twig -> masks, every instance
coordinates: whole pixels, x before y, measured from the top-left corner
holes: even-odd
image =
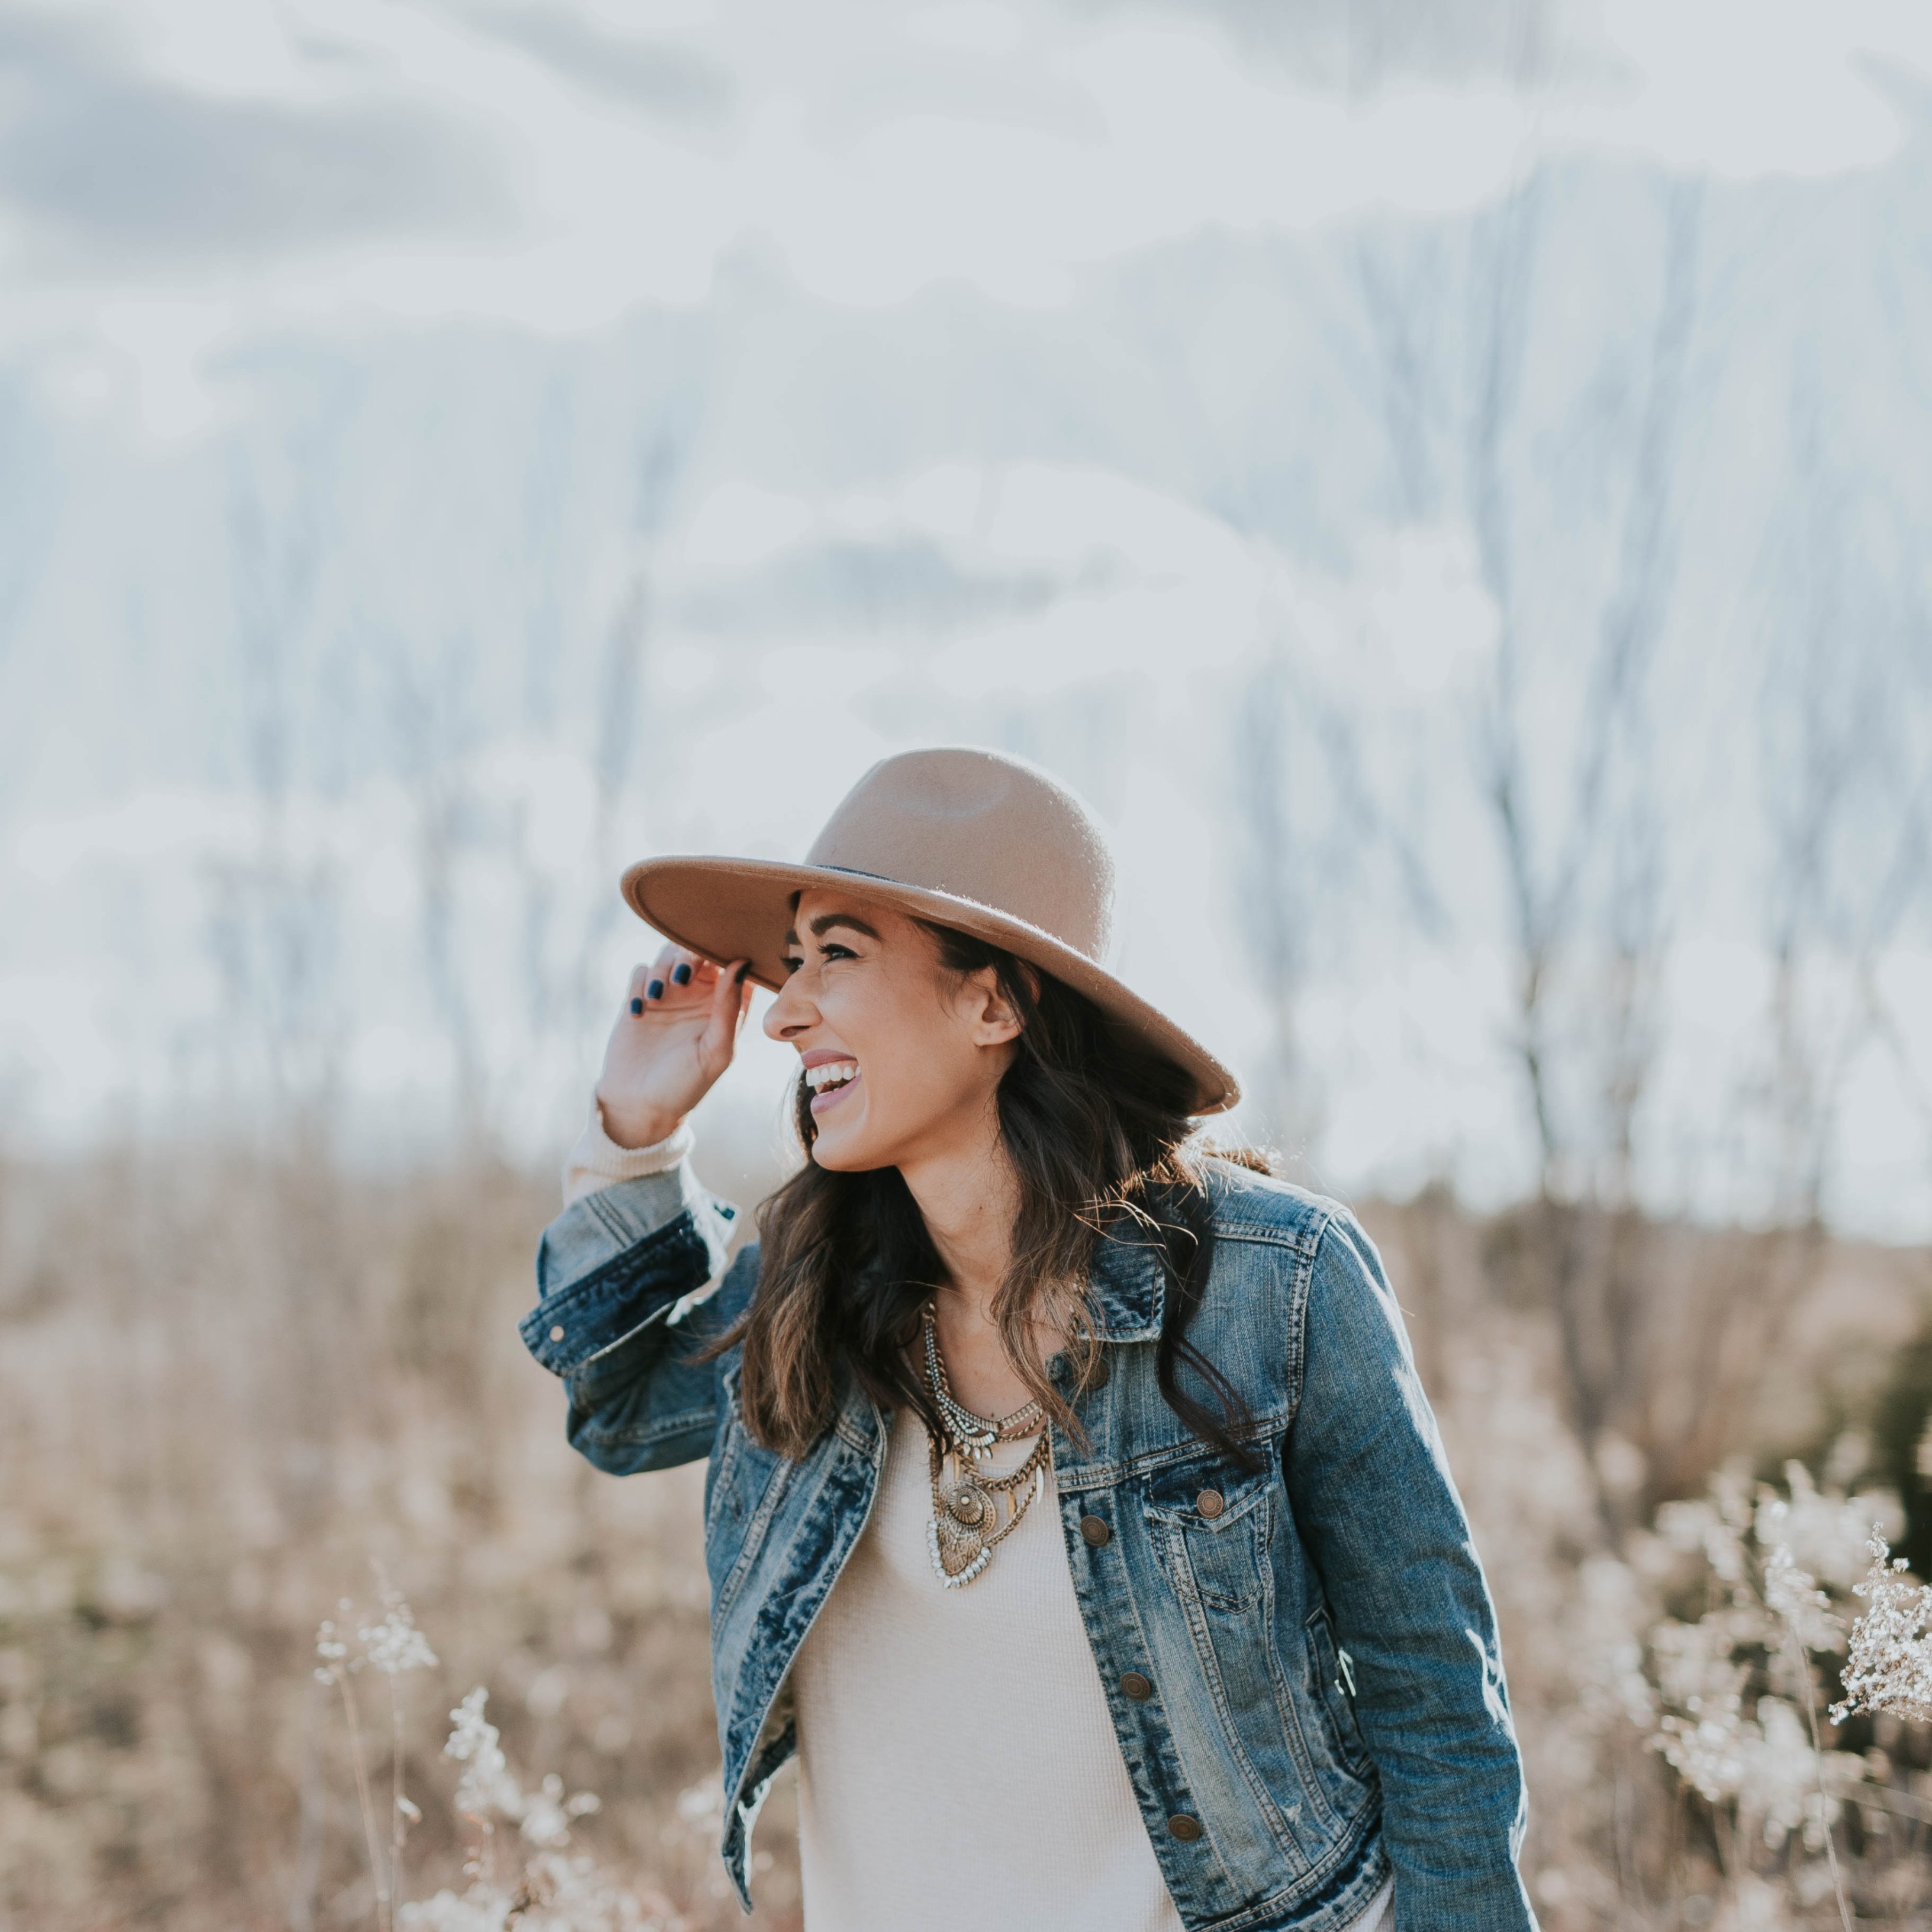
[[[1836,1851],[1830,1814],[1831,1798],[1826,1788],[1813,1676],[1808,1656],[1799,1639],[1795,1622],[1788,1615],[1785,1618],[1787,1640],[1793,1651],[1799,1676],[1803,1684],[1821,1809],[1820,1820],[1843,1932],[1852,1932],[1852,1919]]]
[[[401,1885],[405,1824],[403,1784],[404,1756],[404,1722],[395,1673],[386,1673],[391,1708],[392,1738],[391,1888],[390,1908],[392,1923]]]
[[[346,1669],[334,1673],[343,1696],[359,1803],[376,1894],[377,1932],[391,1932],[388,1911],[389,1890],[385,1878],[376,1828],[373,1804],[362,1746],[356,1709]]]

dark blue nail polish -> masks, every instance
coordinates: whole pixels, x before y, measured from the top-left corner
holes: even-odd
[[[647,997],[652,1000],[659,1000],[664,992],[664,982],[660,980],[654,980],[650,982],[647,988]]]
[[[748,971],[748,962],[740,966],[736,970],[734,976],[734,980],[742,982],[746,978]]]
[[[640,1015],[644,1010],[644,1000],[640,998],[633,998],[629,1003],[629,1010],[633,1015]]]
[[[680,986],[688,983],[692,977],[692,968],[688,963],[680,963],[672,969],[671,978],[674,983]]]

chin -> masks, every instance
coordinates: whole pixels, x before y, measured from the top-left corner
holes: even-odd
[[[846,1132],[821,1130],[814,1139],[809,1155],[816,1165],[828,1172],[869,1172],[896,1164],[892,1150],[874,1144],[874,1138],[862,1131]]]
[[[827,1144],[829,1137],[821,1133],[814,1142],[809,1153],[814,1163],[828,1172],[866,1172],[890,1163],[868,1156],[860,1148]]]

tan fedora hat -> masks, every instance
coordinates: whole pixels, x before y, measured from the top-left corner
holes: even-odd
[[[834,811],[802,864],[722,856],[669,856],[634,864],[622,876],[624,896],[644,920],[676,944],[718,962],[748,958],[752,978],[775,990],[784,980],[783,940],[791,924],[792,896],[804,890],[846,890],[912,916],[961,930],[1006,950],[1071,986],[1192,1076],[1196,1114],[1224,1111],[1240,1098],[1237,1080],[1209,1052],[1101,965],[1112,935],[1116,868],[1105,836],[1093,813],[1070,790],[1028,762],[987,750],[944,746],[907,752],[875,764]]]

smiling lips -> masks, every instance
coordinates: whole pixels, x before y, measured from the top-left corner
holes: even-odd
[[[821,1115],[838,1101],[849,1086],[859,1079],[860,1070],[855,1060],[828,1060],[805,1067],[805,1076],[814,1090],[810,1108],[815,1117]]]

